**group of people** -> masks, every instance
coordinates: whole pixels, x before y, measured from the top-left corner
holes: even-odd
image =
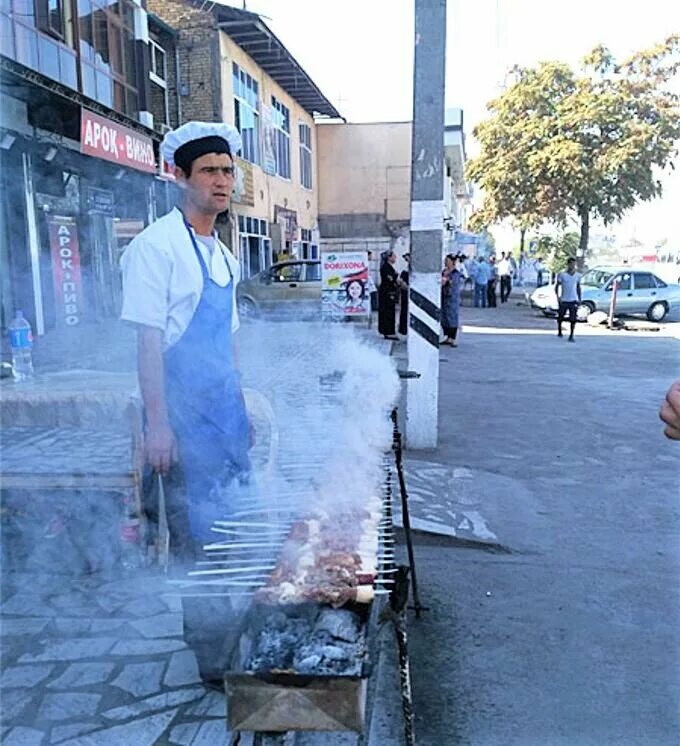
[[[465,268],[467,273],[467,279],[474,288],[473,295],[475,307],[497,307],[497,287],[500,283],[500,297],[501,303],[506,303],[510,296],[513,284],[513,280],[518,274],[518,265],[512,254],[503,252],[500,259],[496,262],[496,257],[492,256],[487,259],[483,256],[474,259],[466,260]]]
[[[408,303],[410,254],[404,254],[403,258],[407,267],[399,273],[395,267],[397,260],[396,252],[391,250],[384,253],[381,258],[380,275],[380,283],[377,294],[378,306],[378,329],[385,339],[396,340],[396,306],[399,301],[400,307],[398,331],[402,335],[406,335],[408,330]],[[449,254],[445,257],[445,266],[441,274],[441,322],[444,339],[442,343],[453,347],[457,346],[457,336],[459,325],[459,311],[465,274],[464,265],[466,256]]]
[[[378,331],[387,340],[397,340],[396,331],[396,308],[398,301],[400,305],[399,333],[406,336],[408,329],[408,295],[410,254],[404,254],[403,258],[406,263],[406,268],[399,273],[395,266],[397,262],[397,253],[393,250],[388,250],[382,254],[380,268],[380,283],[377,294],[378,306]]]
[[[500,301],[505,304],[510,297],[514,279],[529,260],[522,254],[519,265],[510,252],[502,252],[499,261],[495,256],[471,258],[464,254],[447,254],[441,276],[441,325],[444,338],[441,344],[454,347],[458,346],[459,312],[463,290],[468,284],[473,290],[474,307],[497,307],[497,287],[500,286]],[[372,306],[378,310],[378,329],[385,339],[397,341],[396,306],[400,303],[398,334],[406,335],[408,328],[408,296],[410,255],[406,253],[403,257],[407,267],[399,273],[396,268],[398,258],[394,249],[382,253],[380,268],[380,284],[374,296],[375,302]],[[574,279],[575,261],[571,259],[563,279],[557,278],[561,298],[559,318],[560,336],[562,322],[568,317],[571,326],[569,340],[573,341],[574,328],[576,321],[575,312],[580,296],[580,275]],[[542,284],[543,266],[540,257],[534,261],[538,282]]]

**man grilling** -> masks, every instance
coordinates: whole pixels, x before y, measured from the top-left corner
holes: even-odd
[[[193,562],[203,543],[211,539],[211,526],[229,507],[230,490],[249,471],[249,425],[234,356],[233,333],[238,329],[235,290],[239,277],[239,263],[215,233],[216,216],[228,209],[234,184],[233,154],[241,148],[241,139],[235,127],[221,123],[190,122],[165,135],[160,152],[174,172],[182,194],[180,205],[140,233],[128,246],[122,259],[124,300],[121,318],[137,327],[138,374],[145,415],[145,456],[150,467],[164,478],[172,559]],[[207,608],[214,600],[188,599],[184,600],[185,637],[196,653],[203,679],[221,681],[228,647],[225,641],[223,600],[221,609]]]

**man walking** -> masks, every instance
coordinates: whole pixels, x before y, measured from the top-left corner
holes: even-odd
[[[510,295],[512,284],[512,265],[510,259],[502,252],[501,259],[498,264],[497,268],[500,279],[500,291],[501,303],[505,303],[508,299]]]
[[[191,564],[199,558],[204,543],[214,537],[210,527],[232,507],[238,487],[249,472],[250,427],[236,364],[233,335],[239,327],[235,290],[239,277],[239,263],[215,233],[215,217],[229,208],[234,182],[233,155],[241,148],[241,138],[235,127],[220,123],[190,122],[166,134],[161,146],[161,155],[173,170],[182,194],[181,204],[134,238],[122,256],[123,296],[122,319],[136,326],[139,383],[144,407],[145,433],[144,442],[146,461],[164,483],[173,565],[178,561]],[[187,598],[183,598],[185,639],[196,655],[203,680],[222,684],[230,643],[228,599]]]
[[[574,342],[574,334],[577,318],[577,310],[582,298],[580,282],[581,276],[576,270],[576,262],[575,258],[569,258],[567,264],[567,269],[558,273],[556,281],[555,289],[558,300],[558,337],[562,337],[562,323],[567,315],[569,316],[570,329],[569,342]]]

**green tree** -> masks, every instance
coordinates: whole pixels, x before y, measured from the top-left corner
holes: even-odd
[[[575,214],[580,224],[578,253],[581,263],[586,257],[591,218],[601,218],[606,225],[619,219],[638,202],[653,199],[661,194],[660,172],[672,164],[680,134],[680,98],[670,85],[680,66],[680,36],[676,36],[619,64],[605,47],[599,46],[586,56],[578,72],[559,62],[540,63],[536,68],[515,69],[515,83],[487,106],[491,116],[473,131],[481,146],[479,156],[470,163],[468,173],[484,189],[484,201],[478,218],[472,216],[473,224],[498,222],[510,217],[520,229],[534,227],[545,221],[563,225]]]
[[[555,237],[546,236],[541,237],[538,241],[538,246],[537,255],[541,256],[544,264],[550,272],[555,273],[566,268],[567,259],[576,256],[579,245],[580,235],[576,232],[565,232]]]

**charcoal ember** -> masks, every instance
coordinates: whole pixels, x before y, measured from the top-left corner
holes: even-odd
[[[322,656],[326,661],[331,662],[331,661],[336,662],[347,661],[351,655],[351,651],[338,645],[326,645],[321,648],[320,652]]]
[[[358,615],[347,609],[324,609],[320,613],[316,620],[314,627],[315,632],[327,632],[334,638],[348,642],[355,643],[359,639],[361,627],[361,621]]]
[[[282,614],[273,614],[267,619],[263,628],[257,637],[251,657],[246,666],[247,670],[258,671],[285,670],[293,668],[295,651],[299,648],[303,641],[311,636],[312,632],[311,626],[307,620],[299,618],[289,618]]]
[[[322,661],[322,656],[318,654],[310,654],[300,660],[297,655],[294,660],[294,666],[295,670],[301,673],[316,673]]]
[[[340,641],[334,639],[326,631],[312,633],[311,637],[297,649],[293,661],[293,667],[297,672],[319,675],[361,675],[361,664],[364,653],[363,647],[359,644]]]

